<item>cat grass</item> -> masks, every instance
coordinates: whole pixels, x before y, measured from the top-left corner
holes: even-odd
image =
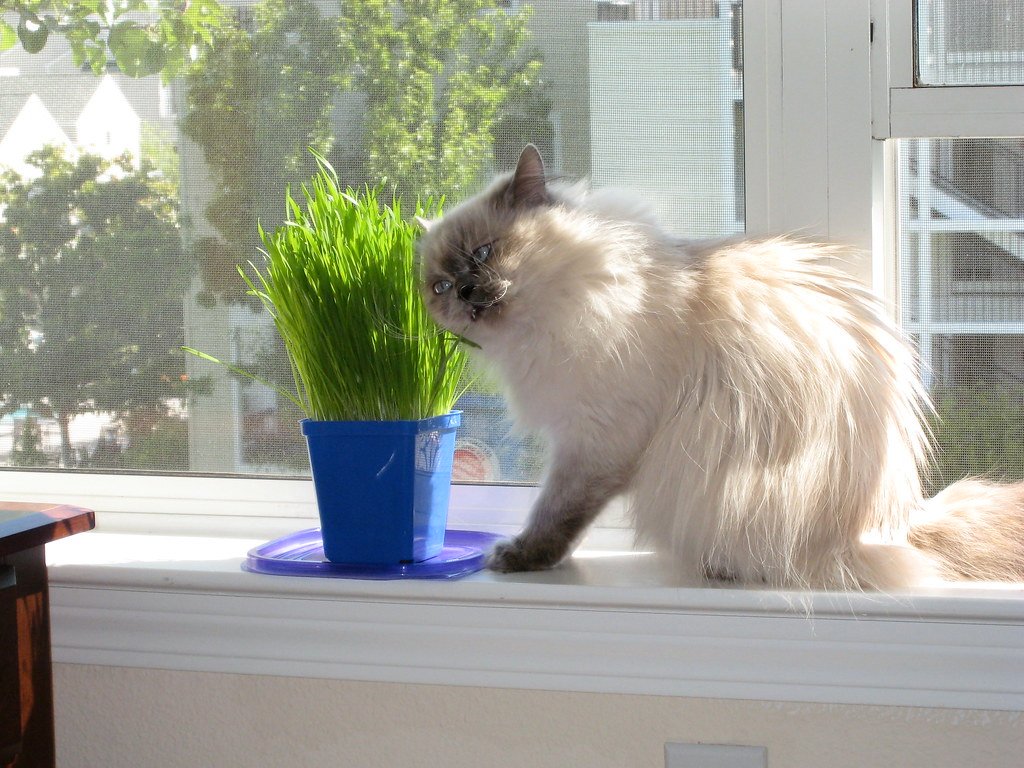
[[[310,419],[357,421],[417,420],[448,413],[461,393],[466,357],[456,336],[439,328],[428,314],[418,288],[415,243],[420,227],[403,218],[399,200],[382,203],[383,185],[356,190],[340,187],[337,176],[325,159],[318,157],[319,170],[302,188],[303,205],[290,191],[286,193],[287,221],[271,233],[259,228],[266,259],[262,268],[250,262],[255,278],[239,270],[249,287],[270,314],[286,348],[295,382],[295,395],[283,391]],[[417,216],[439,216],[440,204],[417,205]]]

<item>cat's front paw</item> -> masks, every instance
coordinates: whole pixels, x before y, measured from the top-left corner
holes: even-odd
[[[488,555],[487,566],[490,570],[503,573],[543,570],[555,566],[561,559],[564,553],[545,546],[531,546],[527,544],[521,538],[499,541]]]

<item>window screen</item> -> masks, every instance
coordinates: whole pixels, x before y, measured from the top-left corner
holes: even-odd
[[[916,10],[918,84],[940,86],[963,85],[1001,85],[1024,84],[1024,5],[1018,0],[916,0]]]
[[[257,221],[270,230],[284,219],[284,188],[300,184],[315,168],[308,146],[328,157],[346,185],[374,184],[384,177],[408,198],[444,193],[450,206],[479,188],[493,173],[510,168],[527,141],[539,146],[551,175],[633,188],[646,197],[672,231],[689,236],[727,235],[743,230],[742,57],[738,3],[709,0],[678,2],[527,2],[442,0],[431,18],[421,18],[423,3],[265,1],[221,4],[228,16],[209,48],[176,72],[147,57],[110,56],[93,46],[88,61],[76,63],[66,34],[52,33],[38,51],[38,29],[24,46],[5,35],[0,68],[0,466],[301,476],[309,470],[296,411],[272,390],[179,351],[189,345],[287,388],[291,373],[268,316],[247,296],[235,266],[258,258]],[[465,414],[457,451],[456,478],[479,482],[532,482],[538,477],[543,445],[511,429],[498,389],[482,381],[458,404]],[[122,51],[140,40],[123,31],[108,47]],[[7,30],[20,26],[17,15],[6,14]],[[186,14],[200,5],[180,4]]]
[[[899,141],[899,277],[903,325],[919,346],[922,379],[934,398],[937,413],[930,419],[937,452],[926,482],[932,492],[968,474],[1010,479],[1024,478],[1024,301],[1024,139],[917,139]]]

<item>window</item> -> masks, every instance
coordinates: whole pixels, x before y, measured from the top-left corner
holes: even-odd
[[[929,100],[927,108],[908,120],[895,143],[898,296],[902,323],[918,345],[922,379],[934,398],[937,412],[931,423],[936,445],[935,465],[925,482],[933,492],[966,475],[981,475],[1009,479],[1024,479],[1024,439],[1020,428],[1024,415],[1024,141],[1020,136],[1020,94],[1024,79],[1024,16],[1019,3],[996,0],[980,4],[951,0],[918,0],[914,10],[918,46],[913,53],[913,81],[898,93],[909,107],[922,97]],[[979,99],[976,125],[957,125],[955,99]],[[1016,103],[1017,128],[984,118],[986,108],[1012,114]]]
[[[315,167],[307,146],[322,152],[352,187],[386,178],[403,198],[445,194],[449,206],[513,163],[526,142],[538,144],[552,174],[641,189],[673,230],[693,237],[736,233],[743,230],[742,49],[739,3],[717,0],[665,3],[557,3],[451,2],[425,27],[416,3],[398,2],[375,17],[377,4],[249,0],[221,4],[225,15],[211,30],[215,45],[196,48],[184,66],[145,67],[146,48],[126,51],[122,33],[97,58],[81,62],[68,35],[53,35],[33,54],[17,43],[0,52],[0,165],[8,171],[0,190],[6,226],[0,259],[7,313],[0,340],[0,467],[290,477],[309,473],[297,412],[272,390],[179,351],[192,346],[287,388],[291,373],[269,318],[246,293],[235,266],[258,258],[257,221],[270,230],[282,221],[285,187],[299,184]],[[534,438],[513,433],[500,396],[485,381],[464,397],[455,478],[478,483],[531,483],[539,477],[543,448]],[[158,4],[175,24],[185,19],[179,4]],[[12,30],[21,20],[14,13],[4,16]]]
[[[984,85],[1018,85],[1024,83],[1024,6],[1014,0],[986,0],[982,2],[967,0],[917,0],[915,10],[918,47],[915,53],[916,83],[923,86]]]

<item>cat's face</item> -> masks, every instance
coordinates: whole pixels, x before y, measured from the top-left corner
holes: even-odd
[[[423,268],[423,290],[428,309],[439,324],[473,341],[479,341],[510,313],[520,282],[518,274],[524,255],[521,231],[517,224],[526,212],[548,202],[542,160],[534,147],[525,148],[515,172],[509,176],[498,179],[490,188],[447,213],[442,219],[424,224],[428,230],[419,241],[419,253]]]

